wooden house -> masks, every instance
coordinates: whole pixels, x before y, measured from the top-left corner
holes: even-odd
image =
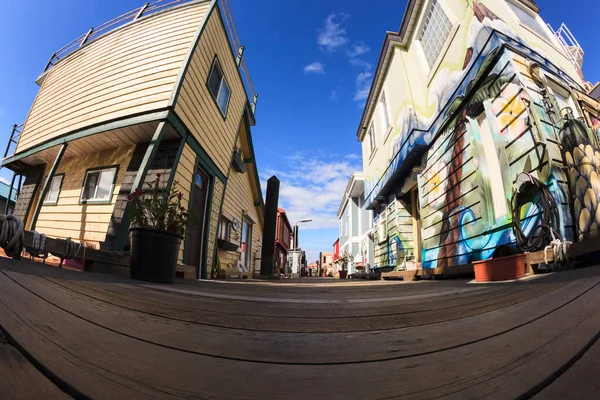
[[[597,102],[587,96],[581,71],[583,51],[572,34],[564,25],[554,32],[540,17],[538,4],[531,0],[409,0],[400,29],[386,34],[375,75],[356,136],[362,145],[366,208],[374,210],[375,246],[375,263],[380,266],[396,266],[413,256],[425,268],[456,266],[491,257],[499,246],[515,244],[513,208],[511,204],[519,175],[525,171],[548,187],[556,201],[560,221],[554,224],[560,238],[573,241],[597,235],[600,219],[598,206],[600,156],[597,132]],[[544,210],[535,202],[522,209],[520,228],[528,235],[539,225]]]
[[[216,0],[168,1],[161,0],[143,6],[92,29],[54,54],[37,80],[40,88],[24,124],[13,131],[8,147],[15,145],[14,153],[5,155],[1,165],[14,171],[22,183],[14,213],[25,221],[27,228],[54,237],[71,239],[108,251],[127,251],[130,220],[126,196],[160,174],[164,185],[171,187],[175,181],[195,219],[188,227],[178,262],[191,267],[191,278],[213,277],[216,267],[236,266],[238,260],[251,269],[256,255],[260,253],[263,218],[263,202],[251,137],[256,99],[228,7]]]

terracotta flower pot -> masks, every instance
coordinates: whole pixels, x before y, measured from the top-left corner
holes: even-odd
[[[525,254],[518,254],[516,255],[478,261],[473,262],[476,282],[500,281],[505,280],[511,280],[523,277],[525,269]]]

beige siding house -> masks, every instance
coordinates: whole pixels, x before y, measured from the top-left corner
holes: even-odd
[[[218,268],[235,268],[239,262],[252,270],[260,251],[264,204],[258,178],[250,129],[255,124],[254,113],[257,98],[248,77],[237,36],[224,27],[224,9],[216,0],[164,0],[146,5],[91,30],[55,53],[37,80],[40,88],[24,124],[14,130],[9,145],[15,151],[3,158],[2,165],[14,171],[22,183],[14,213],[25,221],[26,227],[52,237],[72,239],[107,251],[127,251],[130,218],[126,199],[128,194],[160,174],[166,186],[176,183],[195,219],[188,227],[179,258],[195,278],[211,278]]]

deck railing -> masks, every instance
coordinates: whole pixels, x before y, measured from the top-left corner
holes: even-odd
[[[43,71],[43,74],[50,69],[61,60],[85,44],[102,35],[112,30],[145,16],[182,4],[191,2],[196,0],[157,0],[130,11],[87,31],[52,54]],[[243,80],[248,92],[248,97],[254,108],[258,97],[254,89],[243,54],[244,47],[240,45],[240,41],[235,27],[228,0],[219,0],[219,5],[225,21],[226,28],[231,45],[238,55],[238,65],[242,71]]]

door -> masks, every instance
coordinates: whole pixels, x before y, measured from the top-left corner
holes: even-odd
[[[201,265],[203,246],[205,237],[204,226],[208,198],[209,176],[197,165],[194,176],[189,210],[193,217],[187,228],[185,250],[186,248],[186,255],[184,261],[185,265],[196,266],[197,277],[201,278]]]
[[[244,266],[248,271],[252,271],[252,223],[245,218],[244,217],[242,227],[242,246],[241,261]]]

